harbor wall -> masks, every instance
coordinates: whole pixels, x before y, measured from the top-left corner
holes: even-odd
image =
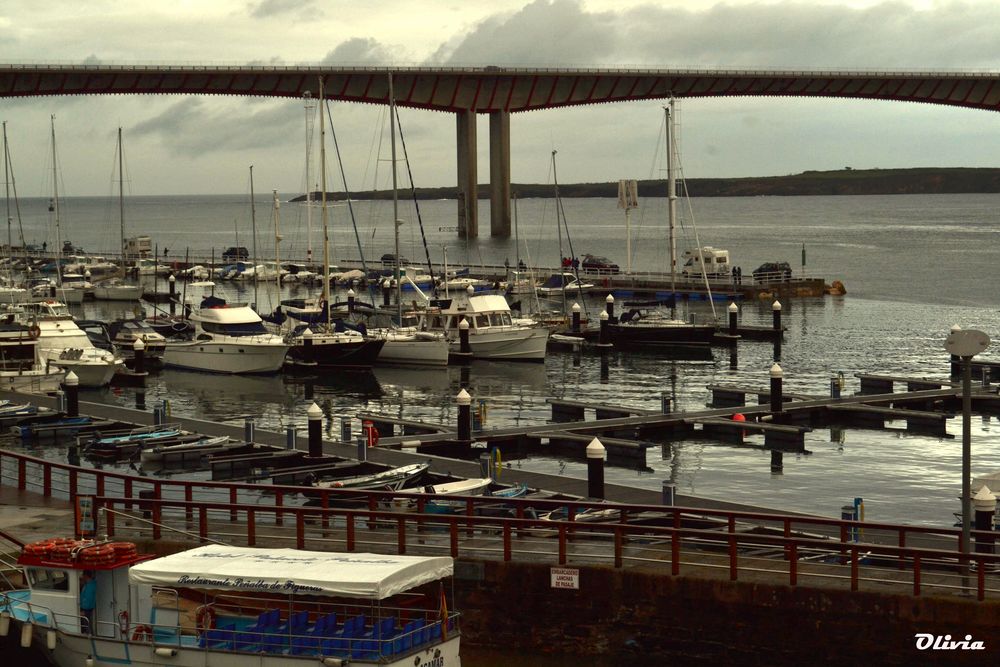
[[[456,566],[456,604],[463,613],[463,640],[467,645],[524,651],[538,655],[601,656],[615,664],[729,664],[752,665],[862,664],[996,664],[1000,652],[1000,604],[969,599],[901,595],[785,585],[756,581],[736,581],[671,575],[660,568],[579,567],[579,590],[555,589],[551,586],[550,565],[460,560]],[[946,635],[959,642],[967,635],[986,643],[986,650],[916,650],[915,633]]]

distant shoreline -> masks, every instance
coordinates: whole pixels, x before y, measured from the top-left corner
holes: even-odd
[[[833,171],[808,171],[798,174],[781,176],[730,178],[692,178],[686,180],[687,193],[694,197],[874,195],[899,194],[949,194],[1000,193],[1000,168],[919,168],[897,169],[846,169]],[[559,184],[560,195],[564,197],[618,197],[618,182],[594,183]],[[414,193],[407,191],[401,192],[401,197],[424,199],[457,199],[457,187],[416,188]],[[511,184],[511,192],[522,198],[547,198],[553,196],[553,184]],[[639,197],[665,197],[666,183],[661,180],[638,180]],[[356,200],[375,200],[392,199],[391,190],[352,192],[351,197]],[[490,199],[489,185],[479,185],[478,199]],[[344,200],[343,193],[329,192],[328,199]],[[290,201],[305,201],[306,195],[300,195]],[[318,191],[312,195],[316,201],[321,196]],[[678,193],[683,192],[682,183],[678,183]]]

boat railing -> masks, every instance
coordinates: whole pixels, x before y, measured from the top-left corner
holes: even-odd
[[[360,660],[392,658],[425,648],[460,632],[460,614],[441,608],[394,607],[359,603],[329,603],[312,600],[289,602],[271,597],[229,594],[222,594],[194,610],[195,624],[175,623],[155,623],[135,625],[130,640],[162,646],[197,648],[212,651],[304,657],[333,657]]]
[[[43,627],[65,632],[81,632],[86,626],[87,620],[83,615],[61,612],[55,612],[49,607],[32,602],[28,599],[22,599],[15,596],[16,590],[7,592],[0,592],[0,612],[5,612],[16,618],[21,618],[16,612],[21,609],[25,612],[26,622]]]

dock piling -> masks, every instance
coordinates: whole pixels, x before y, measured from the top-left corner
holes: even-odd
[[[353,289],[349,289],[347,293],[347,298],[348,314],[353,315],[355,307],[356,294]]]
[[[581,327],[581,308],[578,303],[574,303],[571,309],[572,313],[572,333],[576,334],[580,333]]]
[[[663,479],[661,487],[661,501],[664,506],[675,506],[675,484]]]
[[[387,278],[382,280],[381,287],[382,291],[383,307],[389,307],[391,304],[391,287],[390,282]]]
[[[606,452],[605,448],[598,438],[594,438],[586,448],[586,453],[588,473],[588,497],[594,498],[604,499],[605,495],[604,490],[604,460]]]
[[[738,313],[739,309],[735,302],[730,302],[728,309],[729,336],[736,336],[738,329]]]
[[[772,473],[780,473],[783,469],[783,452],[779,450],[775,450],[771,449],[771,455],[770,468]]]
[[[308,428],[308,456],[317,458],[322,456],[322,419],[323,415],[322,411],[316,403],[312,403],[307,410]]]
[[[286,426],[286,449],[291,450],[297,449],[297,434],[296,430],[294,426]]]
[[[997,502],[993,492],[984,484],[973,498],[973,502],[975,510],[975,531],[988,531],[990,536],[976,535],[975,552],[993,554],[995,541],[993,526],[993,520],[996,510]]]
[[[145,344],[141,338],[136,338],[133,344],[134,361],[134,365],[133,369],[135,373],[140,374],[145,372],[145,358],[144,360],[145,352]]]
[[[359,435],[356,441],[357,455],[357,460],[360,462],[367,462],[367,455],[368,443],[366,437]]]
[[[772,413],[776,414],[783,411],[783,398],[782,394],[783,372],[780,366],[775,362],[770,369],[770,408]]]
[[[472,400],[467,391],[463,388],[456,397],[458,420],[457,426],[458,440],[466,443],[471,442],[471,404]]]
[[[776,300],[772,304],[772,315],[773,323],[772,321],[773,328],[776,332],[780,332],[782,328],[782,304]]]
[[[615,300],[613,294],[608,294],[605,300],[606,302],[606,312],[608,316],[609,321],[614,321],[614,306]]]
[[[176,316],[176,277],[172,272],[168,278],[169,294],[169,310],[171,318]]]
[[[341,417],[341,441],[346,444],[352,441],[352,418],[348,414]]]
[[[610,347],[609,322],[609,315],[607,311],[603,311],[600,315],[600,329],[598,346],[603,348]]]
[[[66,376],[63,384],[66,397],[66,412],[69,417],[79,417],[79,377],[71,370]]]
[[[246,417],[244,423],[244,440],[248,443],[253,443],[255,434],[255,421],[253,417]]]

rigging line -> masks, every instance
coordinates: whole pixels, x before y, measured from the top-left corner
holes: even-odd
[[[404,159],[403,160],[406,166],[412,196],[419,227],[431,278],[431,283],[434,284],[434,271],[429,252],[427,241],[420,211],[419,203],[417,198],[410,164],[400,119],[398,107],[396,107],[395,112],[398,131],[403,152]]]
[[[332,114],[328,100],[324,100],[325,106],[338,163],[342,178],[342,182],[355,236],[364,273],[367,280],[368,270],[355,217],[351,198],[338,141],[332,119]],[[368,286],[370,297],[374,302],[375,297],[374,286],[370,281]]]

